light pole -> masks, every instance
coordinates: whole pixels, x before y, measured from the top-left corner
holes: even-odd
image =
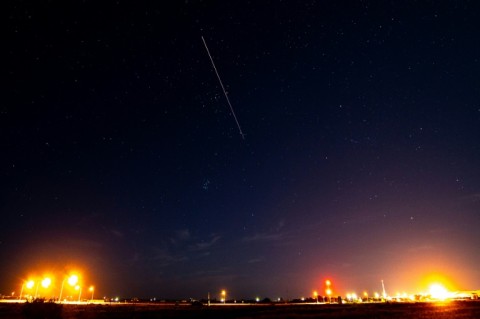
[[[42,287],[46,289],[50,286],[51,282],[51,279],[49,277],[45,277],[40,283]],[[36,299],[38,295],[39,285],[37,282],[35,295],[34,299]]]
[[[75,287],[75,290],[79,290],[78,302],[80,302],[81,299],[82,287],[78,285]]]
[[[29,288],[29,290],[33,288],[35,284],[36,283],[32,280],[28,280],[30,281],[27,281],[25,285],[28,290]],[[31,294],[30,297],[31,299]]]
[[[44,289],[48,289],[50,286],[52,282],[52,280],[48,277],[47,277],[43,279],[41,283],[41,284]]]
[[[93,302],[94,292],[95,289],[94,286],[90,286],[89,290],[91,293],[91,302]]]
[[[22,296],[25,284],[25,282],[23,282],[21,289],[20,295],[19,298],[20,302],[22,300]]]
[[[318,305],[318,293],[319,292],[315,291],[313,293],[315,300],[316,298],[316,302]]]
[[[221,293],[224,305],[226,302],[226,290],[222,290]]]
[[[68,284],[73,287],[74,286],[77,284],[78,280],[78,276],[76,275],[72,275],[62,281],[62,283],[59,298],[59,302],[61,302],[62,295],[64,286],[65,280],[67,280]]]
[[[329,301],[330,304],[331,302],[331,297],[330,297],[332,293],[331,288],[330,290],[331,282],[330,280],[326,280],[325,285],[326,283],[326,293],[328,297]]]
[[[61,302],[62,295],[64,286],[65,279],[64,278],[61,285],[61,289],[60,290],[58,302]]]

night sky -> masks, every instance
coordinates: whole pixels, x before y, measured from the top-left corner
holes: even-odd
[[[308,296],[316,289],[323,294],[325,278],[332,279],[334,295],[352,291],[380,291],[383,278],[388,294],[421,290],[425,276],[439,275],[455,289],[480,289],[480,50],[480,4],[472,1],[190,1],[2,1],[3,32],[2,89],[0,108],[0,294],[18,291],[26,277],[50,272],[61,276],[74,269],[82,271],[85,285],[95,284],[99,296],[111,295],[165,298],[206,298],[208,292],[215,298],[221,289],[227,289],[230,298],[278,297],[289,298]],[[241,136],[202,41],[204,37],[245,137]]]

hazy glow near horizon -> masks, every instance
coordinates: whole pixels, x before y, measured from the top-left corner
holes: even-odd
[[[440,300],[444,300],[448,298],[450,295],[450,294],[446,288],[442,285],[437,283],[431,285],[429,291],[432,298]]]

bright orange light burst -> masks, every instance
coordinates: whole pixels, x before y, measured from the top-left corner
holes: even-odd
[[[77,284],[78,280],[78,276],[76,275],[71,275],[68,279],[68,284],[72,286],[75,286]]]
[[[454,282],[454,280],[448,276],[444,274],[436,273],[430,273],[429,275],[424,275],[417,288],[418,290],[430,295],[434,298],[436,298],[432,295],[439,296],[443,293],[440,291],[444,290],[448,292],[458,290],[458,288]]]
[[[36,283],[32,280],[30,280],[26,283],[26,287],[29,289],[33,288],[35,284]]]
[[[439,300],[444,300],[448,298],[449,298],[450,294],[449,291],[441,284],[435,283],[431,285],[430,284],[429,291],[431,298]]]
[[[48,276],[47,278],[44,278],[41,283],[42,287],[47,288],[49,287],[52,281],[51,280]]]

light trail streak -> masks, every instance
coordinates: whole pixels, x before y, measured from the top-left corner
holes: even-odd
[[[239,130],[240,136],[241,134],[242,139],[245,139],[245,137],[244,133],[243,133],[240,125],[233,108],[220,76],[213,59],[211,55],[205,40],[203,36],[201,36],[201,38],[206,49],[208,55],[212,64],[214,70],[216,74],[228,104],[230,108],[232,114]]]

